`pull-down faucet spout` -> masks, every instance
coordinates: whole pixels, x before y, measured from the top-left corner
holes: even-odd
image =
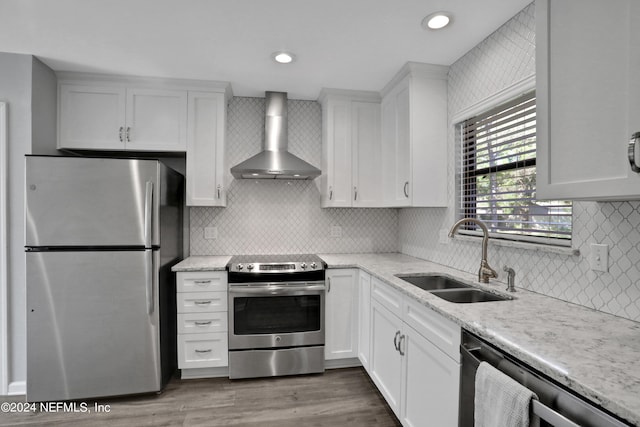
[[[465,223],[470,222],[478,225],[483,230],[482,251],[482,257],[480,267],[478,274],[478,281],[484,283],[488,283],[490,278],[497,278],[498,276],[497,272],[489,266],[487,259],[488,246],[489,234],[486,225],[480,220],[473,218],[463,218],[454,224],[449,232],[449,237],[453,238],[455,233],[460,226]]]

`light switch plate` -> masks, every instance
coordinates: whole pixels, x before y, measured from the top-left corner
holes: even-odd
[[[205,227],[204,230],[204,238],[207,240],[213,240],[217,239],[218,235],[218,231],[216,226],[211,226],[213,227]]]
[[[340,226],[332,226],[331,225],[330,230],[331,237],[336,238],[341,238],[342,236],[342,227]]]
[[[590,262],[591,270],[595,271],[608,272],[608,252],[609,246],[606,244],[590,244]]]

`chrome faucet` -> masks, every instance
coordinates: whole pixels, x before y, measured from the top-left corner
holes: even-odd
[[[449,233],[449,237],[453,238],[456,231],[463,224],[469,222],[477,224],[483,230],[482,251],[482,257],[479,271],[478,272],[478,282],[488,283],[490,278],[497,278],[498,274],[494,269],[490,267],[487,261],[488,244],[489,236],[488,230],[485,224],[480,220],[473,218],[463,218],[455,223],[452,227]]]

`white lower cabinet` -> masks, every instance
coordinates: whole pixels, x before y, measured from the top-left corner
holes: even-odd
[[[458,346],[460,341],[460,327],[380,281],[372,277],[371,294],[371,340],[370,373],[372,379],[391,408],[405,426],[417,427],[421,426],[454,427],[458,425],[458,400],[460,367]]]
[[[178,368],[182,370],[182,378],[190,378],[212,376],[217,376],[214,372],[206,369],[216,369],[228,367],[228,342],[227,275],[226,271],[206,271],[202,272],[177,272],[177,324]]]
[[[336,269],[326,271],[325,329],[325,360],[356,358],[358,355],[358,269]]]

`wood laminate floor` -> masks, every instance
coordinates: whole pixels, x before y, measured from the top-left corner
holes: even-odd
[[[91,413],[12,413],[0,412],[0,426],[133,426],[274,426],[283,427],[316,426],[400,426],[399,422],[362,368],[330,369],[322,375],[313,375],[232,381],[224,378],[188,380],[173,379],[167,386],[162,394],[103,400],[85,400]],[[93,413],[95,402],[110,406],[110,413]],[[0,402],[23,402],[25,397],[0,397]]]

